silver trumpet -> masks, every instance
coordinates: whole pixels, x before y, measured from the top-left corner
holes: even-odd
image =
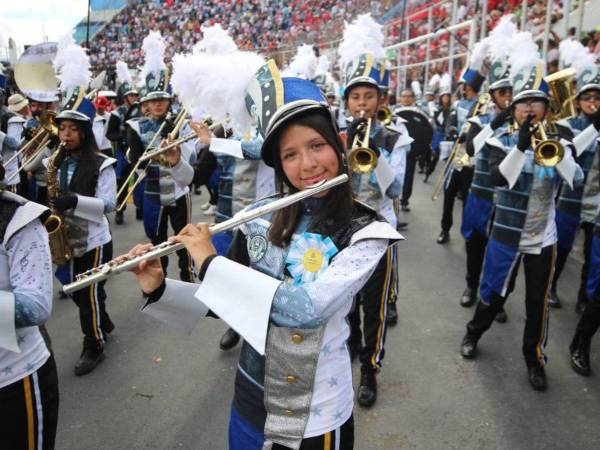
[[[167,241],[153,247],[145,253],[130,258],[122,262],[111,261],[76,276],[76,281],[63,286],[63,291],[68,294],[105,280],[111,276],[116,275],[134,268],[143,261],[160,258],[184,249],[184,245]],[[229,220],[211,226],[210,231],[212,235],[232,229],[261,216],[265,215],[332,188],[336,186],[348,182],[348,174],[342,174],[330,180],[321,182],[311,187],[290,195],[281,198],[263,206],[247,211],[239,213]]]

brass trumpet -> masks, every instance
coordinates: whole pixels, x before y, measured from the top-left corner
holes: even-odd
[[[351,148],[348,155],[348,163],[349,167],[354,173],[363,174],[369,173],[377,167],[378,155],[369,146],[370,135],[372,120],[370,117],[365,124],[361,125],[357,129]],[[365,111],[361,111],[360,117],[363,118]]]
[[[387,126],[391,124],[393,119],[393,115],[392,111],[388,106],[384,105],[380,106],[377,112],[377,120],[385,126]]]
[[[534,150],[534,159],[537,165],[548,167],[555,167],[564,157],[565,151],[564,147],[559,140],[552,138],[548,138],[546,130],[547,125],[541,122],[537,125],[532,138],[532,147]]]

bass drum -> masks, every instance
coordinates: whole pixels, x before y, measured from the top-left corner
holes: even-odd
[[[16,85],[24,95],[33,100],[43,102],[53,102],[58,101],[57,88],[58,90],[58,81],[52,64],[57,52],[57,43],[53,42],[48,42],[29,46],[20,57],[15,67],[14,73]]]

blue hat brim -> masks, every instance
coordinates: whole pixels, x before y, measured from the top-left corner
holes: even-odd
[[[140,99],[140,103],[142,103],[153,100],[157,100],[164,99],[171,100],[172,98],[171,94],[165,91],[154,91],[147,94],[143,97]]]
[[[335,120],[332,115],[331,111],[326,103],[320,102],[313,100],[297,100],[286,104],[277,110],[273,115],[267,127],[261,150],[261,159],[269,166],[275,168],[277,157],[276,153],[277,147],[275,144],[274,139],[278,132],[293,119],[301,115],[311,112],[321,113],[332,121],[332,126],[337,127]]]
[[[528,99],[542,99],[549,103],[549,97],[547,93],[543,91],[539,90],[525,90],[520,92],[513,97],[511,105],[514,105],[519,102]]]
[[[371,77],[365,76],[360,76],[354,78],[347,83],[344,90],[344,97],[347,98],[351,90],[359,86],[365,86],[372,87],[376,88],[379,93],[380,87],[376,80]]]
[[[577,94],[577,98],[583,93],[587,91],[593,90],[600,91],[600,84],[592,83],[582,86],[578,91]]]

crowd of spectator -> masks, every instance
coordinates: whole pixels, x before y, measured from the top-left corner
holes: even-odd
[[[112,73],[117,60],[122,59],[131,67],[139,67],[143,64],[142,40],[149,30],[160,30],[168,44],[166,54],[167,61],[176,53],[189,51],[201,37],[201,28],[219,23],[231,33],[240,48],[258,51],[268,56],[276,56],[280,63],[292,56],[298,44],[307,43],[322,48],[334,48],[341,37],[344,21],[351,21],[357,14],[369,12],[375,17],[385,17],[388,12],[395,9],[396,17],[383,25],[387,45],[430,33],[429,17],[431,17],[431,30],[435,31],[451,25],[453,1],[449,0],[407,0],[405,6],[394,0],[205,0],[129,0],[128,5],[111,20],[92,40],[90,54],[95,73],[105,70]],[[435,60],[427,69],[430,74],[447,72],[450,41],[450,34],[443,33],[428,41],[422,41],[407,48],[398,61],[392,59],[391,65],[409,65],[406,75],[402,72],[400,81],[423,80],[425,70],[422,61]],[[514,13],[519,24],[522,13],[522,0],[488,0],[487,28],[492,29],[503,14]],[[527,27],[535,36],[543,34],[547,3],[530,0],[527,10]],[[477,0],[459,0],[456,21],[460,23],[476,16],[483,3]],[[558,36],[553,33],[550,40],[548,57],[550,73],[558,68]],[[467,53],[469,28],[455,31],[455,53]],[[577,37],[600,57],[600,32]],[[564,13],[560,0],[554,0],[552,23],[559,21]],[[466,56],[454,59],[455,80],[465,64]],[[397,73],[392,71],[392,88],[397,82]]]
[[[275,1],[255,0],[166,0],[162,2],[154,0],[131,0],[128,5],[120,12],[95,36],[90,44],[91,63],[96,72],[113,69],[117,60],[122,59],[131,67],[140,66],[144,62],[141,48],[143,37],[151,30],[160,30],[168,44],[166,54],[167,61],[174,54],[190,50],[201,37],[201,27],[219,23],[231,33],[240,48],[257,50],[265,54],[286,52],[293,53],[297,45],[304,43],[319,45],[329,45],[341,36],[344,21],[352,20],[358,13],[370,12],[377,18],[390,7],[393,1],[343,0],[281,0]]]

